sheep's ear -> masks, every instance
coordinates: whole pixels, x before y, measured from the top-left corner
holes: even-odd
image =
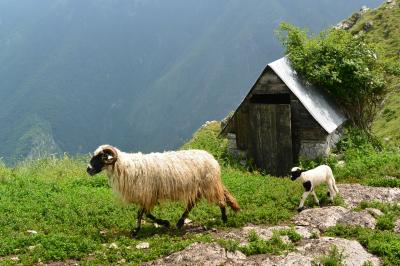
[[[105,164],[112,164],[116,162],[117,158],[118,157],[116,152],[114,148],[110,148],[108,149],[104,149],[103,152],[104,153],[103,157],[102,157]]]

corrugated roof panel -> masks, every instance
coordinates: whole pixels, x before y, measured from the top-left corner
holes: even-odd
[[[315,119],[330,135],[333,131],[347,120],[345,116],[341,111],[338,105],[333,101],[320,89],[318,89],[310,84],[302,81],[298,77],[291,67],[289,60],[285,57],[268,64],[296,96]]]

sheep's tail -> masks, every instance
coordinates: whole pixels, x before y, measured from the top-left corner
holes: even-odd
[[[224,194],[226,203],[231,207],[233,211],[237,212],[240,211],[240,207],[237,201],[229,192],[225,187],[224,190]]]

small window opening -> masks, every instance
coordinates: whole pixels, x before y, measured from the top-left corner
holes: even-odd
[[[290,104],[290,94],[255,94],[257,95],[253,95],[250,100],[251,103],[268,104]]]

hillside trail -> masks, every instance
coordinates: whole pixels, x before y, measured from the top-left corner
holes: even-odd
[[[359,226],[374,229],[377,223],[376,219],[382,214],[381,210],[370,208],[360,211],[353,210],[363,201],[378,201],[389,203],[400,204],[400,188],[369,187],[358,184],[338,184],[340,194],[344,201],[346,207],[336,206],[321,207],[306,209],[295,216],[287,225],[271,226],[250,224],[241,228],[225,230],[214,230],[213,234],[215,239],[235,240],[244,245],[248,244],[249,233],[255,231],[263,240],[270,240],[274,231],[293,228],[301,235],[302,239],[294,244],[294,250],[282,255],[263,254],[248,256],[239,251],[231,252],[216,243],[194,243],[183,250],[157,260],[144,263],[143,265],[248,265],[315,265],[316,259],[328,254],[334,245],[344,255],[343,264],[348,265],[379,265],[383,264],[379,258],[367,252],[359,242],[342,238],[321,236],[326,229],[337,224],[343,224],[351,226]],[[396,221],[395,233],[400,233],[400,219]],[[289,237],[284,235],[280,238],[286,243],[291,243]]]

